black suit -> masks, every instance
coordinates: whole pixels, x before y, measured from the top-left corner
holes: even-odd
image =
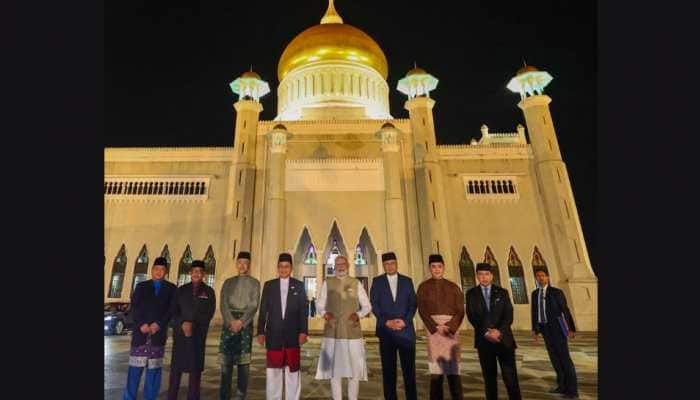
[[[271,350],[281,350],[285,348],[299,348],[299,337],[300,333],[308,334],[308,321],[305,289],[302,282],[290,277],[284,320],[282,316],[280,282],[279,278],[265,282],[262,293],[258,321],[258,335],[265,335],[266,349]]]
[[[497,400],[497,360],[501,367],[502,377],[510,399],[521,399],[517,375],[515,356],[516,343],[511,330],[511,325],[513,321],[513,307],[507,290],[492,284],[490,296],[490,307],[487,309],[481,286],[479,285],[467,291],[467,316],[469,321],[474,328],[475,340],[475,348],[477,348],[485,384],[487,400]],[[501,343],[492,343],[485,339],[484,335],[490,327],[497,329],[502,333]]]
[[[558,320],[563,314],[570,331],[576,332],[575,324],[567,304],[565,296],[562,290],[548,285],[545,294],[545,309],[546,323],[539,323],[539,313],[541,289],[537,289],[532,292],[531,305],[532,331],[536,333],[541,333],[544,339],[547,351],[557,376],[557,386],[563,394],[578,395],[576,371],[568,349],[568,341],[562,330]]]
[[[168,281],[162,280],[158,296],[155,295],[155,291],[153,280],[149,280],[139,283],[131,296],[131,303],[134,326],[132,334],[131,347],[137,347],[146,344],[148,336],[140,331],[140,326],[144,324],[150,324],[154,322],[158,324],[160,328],[157,333],[151,336],[151,344],[154,346],[165,346],[167,338],[168,324],[172,316],[172,309],[176,299],[176,293],[177,287]]]

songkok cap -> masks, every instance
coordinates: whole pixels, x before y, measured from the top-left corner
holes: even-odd
[[[157,257],[154,262],[153,265],[154,266],[158,265],[163,266],[167,268],[169,266],[166,258],[164,257]]]
[[[536,267],[534,270],[535,273],[540,272],[546,273],[544,274],[548,276],[549,276],[548,270],[546,268],[542,267]]]
[[[285,262],[293,263],[292,256],[288,253],[281,253],[278,258],[278,263]]]
[[[240,251],[238,254],[237,259],[246,259],[250,260],[251,259],[251,255],[250,252],[244,251]]]
[[[397,260],[396,256],[394,252],[387,252],[382,254],[382,262],[384,262],[392,260]]]
[[[444,261],[442,255],[438,254],[433,254],[429,255],[428,263],[439,262],[444,264]]]
[[[201,260],[194,260],[191,265],[190,270],[196,268],[200,268],[205,269],[205,263]]]
[[[491,272],[491,265],[487,263],[478,263],[476,266],[476,271],[486,271]]]

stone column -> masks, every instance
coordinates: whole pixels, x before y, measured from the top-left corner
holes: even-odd
[[[376,135],[382,139],[382,147],[385,193],[386,249],[383,251],[395,251],[400,264],[410,266],[406,244],[406,227],[403,190],[403,172],[400,149],[401,132],[388,122]]]
[[[267,165],[265,197],[265,210],[263,232],[263,253],[261,273],[261,282],[274,278],[277,274],[275,268],[278,256],[284,249],[285,219],[286,210],[285,193],[285,172],[287,141],[291,136],[283,125],[278,125],[266,135],[270,152]],[[294,268],[301,268],[295,264]]]

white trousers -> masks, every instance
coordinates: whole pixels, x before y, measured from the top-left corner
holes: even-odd
[[[282,400],[283,381],[284,379],[285,396],[285,400],[299,400],[301,387],[300,382],[300,370],[295,372],[290,372],[289,367],[285,365],[284,369],[280,369],[266,368],[266,399],[271,400]]]
[[[334,400],[342,400],[342,378],[337,377],[335,378],[331,378],[331,384],[332,396]],[[348,396],[349,400],[357,400],[359,391],[359,379],[355,378],[348,378]]]

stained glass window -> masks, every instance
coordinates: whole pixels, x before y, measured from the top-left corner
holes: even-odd
[[[205,272],[206,274],[204,280],[206,284],[213,288],[214,287],[216,267],[216,261],[213,250],[211,244],[207,250],[205,254],[204,262],[205,266]]]
[[[542,269],[546,271],[549,276],[549,272],[546,263],[541,254],[537,246],[535,246],[533,253],[532,265],[533,271],[533,275],[538,270]],[[535,279],[536,288],[540,288],[539,282]]]
[[[528,304],[528,298],[526,286],[524,278],[524,272],[522,264],[514,248],[511,245],[508,260],[508,267],[514,304]]]
[[[358,266],[366,265],[367,263],[362,247],[361,247],[359,243],[356,247],[354,262],[355,265]]]
[[[474,264],[465,246],[463,246],[461,252],[459,262],[459,267],[461,279],[461,284],[463,293],[465,297],[465,305],[466,303],[466,294],[468,290],[476,285],[476,281],[475,274]]]
[[[146,245],[144,245],[141,250],[135,264],[133,279],[131,290],[132,294],[137,284],[138,285],[141,282],[148,280],[148,264],[149,260]]]
[[[333,241],[333,246],[328,257],[326,261],[326,276],[335,276],[335,258],[341,254],[338,245],[336,238]]]
[[[112,298],[121,298],[122,289],[123,289],[124,278],[126,267],[127,258],[124,244],[123,243],[114,261],[112,270],[112,274],[110,282],[109,297]]]
[[[318,264],[317,256],[315,248],[313,244],[310,244],[306,253],[304,256],[304,264],[310,265],[314,265]]]
[[[502,286],[500,282],[500,273],[498,263],[495,258],[489,246],[487,246],[485,253],[483,262],[489,264],[492,268],[493,280],[493,284],[500,286]]]
[[[188,243],[179,264],[178,271],[178,286],[181,286],[191,281],[191,278],[189,274],[189,270],[191,265],[193,261],[192,252]]]

